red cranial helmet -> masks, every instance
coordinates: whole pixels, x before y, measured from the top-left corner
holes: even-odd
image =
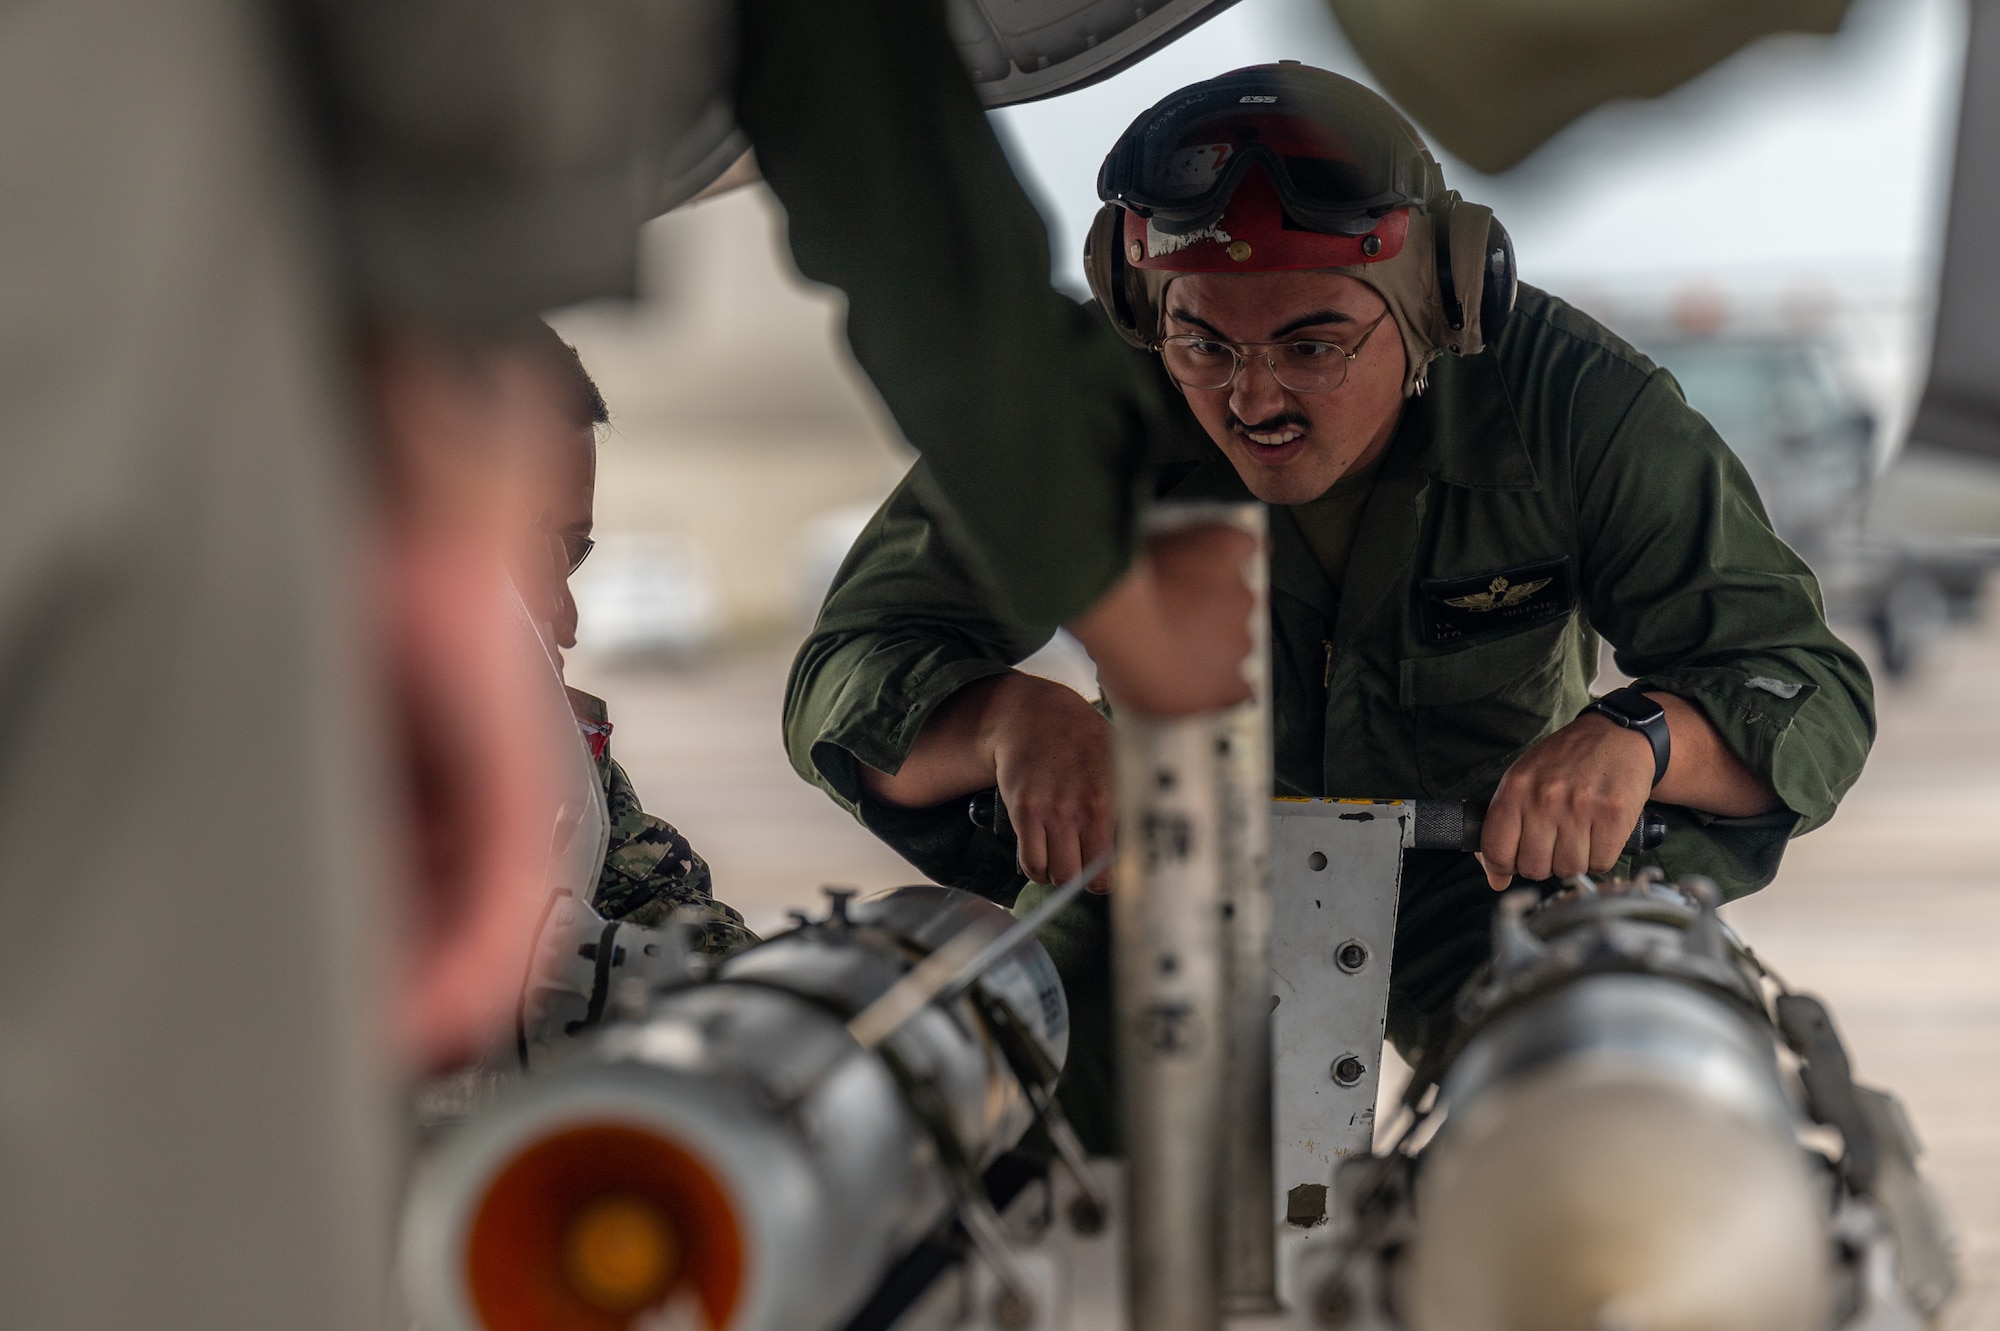
[[[1128,128],[1101,167],[1097,189],[1104,204],[1086,243],[1085,267],[1093,293],[1122,336],[1137,346],[1152,348],[1159,331],[1159,297],[1174,275],[1311,270],[1350,276],[1373,287],[1386,301],[1406,344],[1406,393],[1421,391],[1428,366],[1439,355],[1476,355],[1499,333],[1514,305],[1515,277],[1512,243],[1490,211],[1445,189],[1441,172],[1417,133],[1387,101],[1361,84],[1328,71],[1283,63],[1242,69],[1181,89],[1145,112]]]

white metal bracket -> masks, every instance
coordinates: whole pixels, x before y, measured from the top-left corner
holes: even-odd
[[[1415,803],[1401,800],[1280,799],[1274,802],[1271,849],[1272,909],[1274,1195],[1281,1255],[1278,1265],[1281,1300],[1296,1303],[1289,1277],[1301,1246],[1323,1236],[1334,1207],[1330,1189],[1338,1160],[1371,1151],[1403,852],[1412,837]]]

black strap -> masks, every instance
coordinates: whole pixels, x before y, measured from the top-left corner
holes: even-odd
[[[1463,305],[1456,292],[1451,253],[1451,223],[1453,204],[1446,201],[1441,209],[1431,211],[1440,295],[1448,326],[1454,331],[1462,331],[1465,324]]]
[[[1600,714],[1625,728],[1638,732],[1647,740],[1655,761],[1653,785],[1657,786],[1667,772],[1671,757],[1671,738],[1663,706],[1637,688],[1625,686],[1592,701],[1581,714]],[[1642,724],[1634,719],[1633,713],[1643,714],[1648,709],[1654,713],[1653,719]]]

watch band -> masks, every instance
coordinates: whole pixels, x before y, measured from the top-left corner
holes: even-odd
[[[1658,702],[1636,688],[1627,686],[1612,691],[1588,704],[1579,715],[1599,714],[1621,727],[1639,732],[1646,738],[1652,750],[1655,763],[1653,785],[1657,786],[1668,770],[1671,757],[1670,734],[1664,709]]]

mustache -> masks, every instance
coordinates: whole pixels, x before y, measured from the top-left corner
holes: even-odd
[[[1296,412],[1285,412],[1255,423],[1245,423],[1232,411],[1226,413],[1226,424],[1231,430],[1250,431],[1261,433],[1272,433],[1286,426],[1294,426],[1310,432],[1311,422],[1304,414]]]

